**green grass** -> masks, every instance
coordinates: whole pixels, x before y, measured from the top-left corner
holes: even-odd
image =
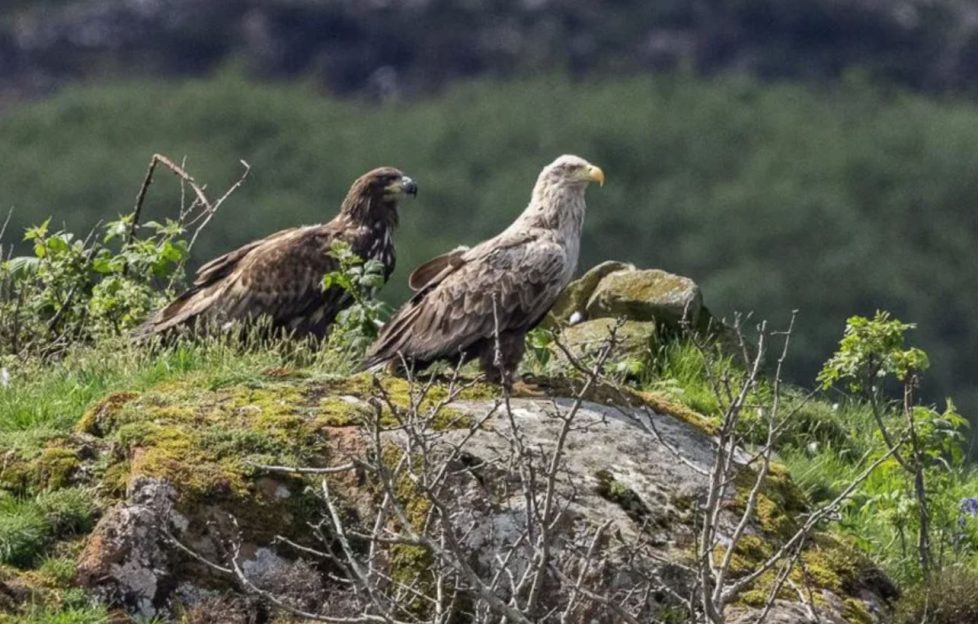
[[[15,616],[8,618],[0,613],[0,624],[108,624],[110,618],[107,609],[103,606],[71,606],[62,608],[46,607],[38,607],[30,609],[26,614]]]
[[[9,495],[0,494],[0,563],[7,563],[19,565],[28,565],[40,553],[47,539],[47,527],[46,518],[32,501],[20,501]]]
[[[916,513],[909,479],[894,460],[889,460],[868,478],[855,493],[850,503],[844,508],[838,521],[838,528],[874,559],[888,575],[902,585],[910,586],[921,580],[915,549]],[[846,433],[843,440],[809,438],[788,434],[789,443],[779,451],[779,460],[787,466],[794,480],[814,505],[825,503],[837,496],[884,449],[869,407],[856,403],[833,406],[825,402],[836,415],[833,423]],[[961,514],[959,508],[961,499],[978,495],[978,470],[971,466],[949,465],[933,460],[927,472],[934,558],[939,568],[954,565],[973,566],[977,564],[978,520]]]
[[[71,536],[90,530],[93,525],[96,509],[94,493],[83,488],[64,488],[43,492],[28,498],[17,498],[0,490],[0,563],[21,566],[32,566],[43,556],[45,549],[57,539]]]
[[[680,341],[668,341],[659,348],[642,384],[650,390],[662,392],[706,416],[719,416],[720,403],[715,390],[707,375],[707,361],[702,351],[692,344]],[[716,363],[717,372],[731,366],[730,360],[726,360]]]
[[[342,374],[351,370],[355,360],[347,354],[314,350],[308,345],[293,346],[271,342],[240,346],[235,335],[226,338],[197,342],[184,341],[173,347],[156,351],[130,345],[125,338],[106,342],[95,347],[84,347],[72,350],[65,359],[52,363],[11,362],[12,381],[10,387],[0,390],[0,448],[36,444],[38,440],[68,431],[92,402],[115,390],[139,391],[166,381],[192,375],[199,375],[201,386],[213,388],[254,379],[265,369],[285,366],[306,365],[312,369]]]

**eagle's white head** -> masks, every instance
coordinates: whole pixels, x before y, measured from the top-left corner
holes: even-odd
[[[603,187],[604,173],[600,168],[575,155],[566,154],[559,157],[542,170],[537,182],[538,188],[541,184],[579,187],[583,190],[590,182],[596,182]]]
[[[585,211],[585,190],[590,183],[596,182],[603,186],[604,175],[602,170],[579,156],[571,155],[562,155],[542,170],[537,179],[528,207],[514,225],[518,227],[525,226],[546,228],[559,231],[564,238],[579,238]]]

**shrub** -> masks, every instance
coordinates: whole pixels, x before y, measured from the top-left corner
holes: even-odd
[[[185,228],[178,222],[169,220],[162,224],[150,221],[137,228],[146,236],[139,238],[131,236],[133,215],[128,215],[101,227],[101,238],[92,234],[84,239],[62,230],[52,232],[49,228],[50,219],[28,230],[24,239],[32,244],[33,255],[14,257],[0,264],[0,355],[49,354],[61,352],[68,344],[89,341],[107,335],[117,335],[133,327],[171,295],[175,279],[187,256],[187,242],[181,238]]]
[[[895,608],[894,624],[919,624],[924,621],[930,624],[972,624],[978,621],[978,572],[962,567],[955,567],[944,571],[927,582],[923,582],[906,591]]]

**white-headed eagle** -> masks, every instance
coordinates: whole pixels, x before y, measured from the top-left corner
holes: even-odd
[[[328,254],[334,241],[345,241],[358,256],[365,260],[373,259],[383,263],[385,281],[395,269],[395,254],[392,233],[398,222],[398,206],[404,195],[417,195],[416,183],[395,167],[382,167],[366,173],[353,183],[336,217],[324,224],[287,229],[250,243],[209,262],[200,268],[190,289],[134,330],[134,337],[139,338],[167,332],[179,327],[221,327],[232,322],[249,322],[264,316],[270,319],[273,329],[303,336],[323,337],[337,314],[352,302],[348,294],[336,285],[324,291],[322,284],[324,275],[339,268],[337,260]]]
[[[543,169],[536,182],[528,207],[504,232],[470,249],[460,248],[429,261],[412,272],[408,282],[416,294],[394,314],[368,352],[362,367],[371,368],[386,362],[422,369],[439,359],[454,363],[479,357],[483,371],[493,381],[509,384],[523,356],[525,335],[540,322],[575,273],[585,212],[585,190],[590,182],[604,183],[603,171],[579,157],[565,154]],[[497,362],[495,342],[498,327],[499,357]]]

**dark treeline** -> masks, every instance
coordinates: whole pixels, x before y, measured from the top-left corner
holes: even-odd
[[[705,74],[732,71],[768,78],[831,80],[853,71],[908,87],[932,91],[971,91],[978,74],[978,5],[968,0],[604,0],[419,0],[408,2],[380,0],[9,0],[0,7],[0,77],[8,92],[42,93],[72,80],[106,76],[198,75],[233,60],[260,77],[310,76],[335,93],[366,95],[380,100],[429,92],[458,79],[483,75],[500,76],[557,70],[582,76],[683,69]]]

